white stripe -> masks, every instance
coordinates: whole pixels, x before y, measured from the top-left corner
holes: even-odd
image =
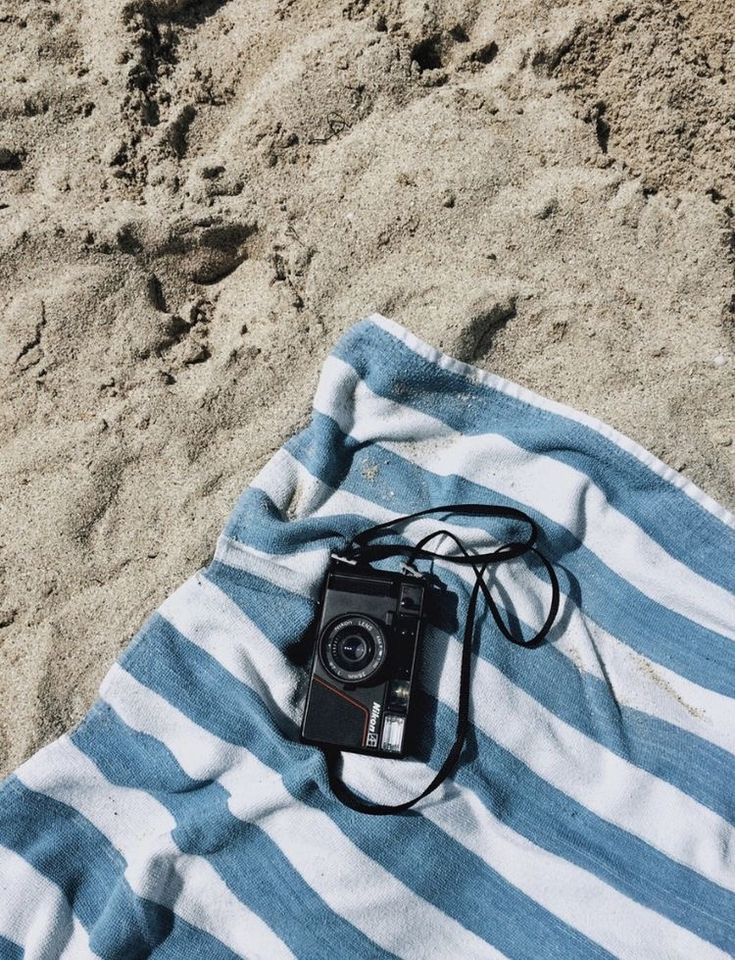
[[[718,815],[676,787],[635,766],[568,724],[512,683],[503,673],[486,661],[475,658],[473,685],[475,691],[493,691],[493,710],[486,712],[487,699],[474,696],[474,723],[490,737],[510,750],[540,776],[606,820],[639,837],[677,862],[687,865],[712,881],[735,891],[735,831]],[[456,701],[456,678],[443,683],[439,690],[439,698],[453,707]],[[308,555],[299,554],[296,560],[304,573]],[[459,643],[449,647],[448,655],[458,659]],[[343,510],[347,495],[340,493],[334,497]],[[459,566],[456,571],[468,584],[470,575]],[[436,690],[435,681],[429,680],[428,690]],[[518,716],[525,717],[522,725],[517,722]]]
[[[704,578],[668,553],[627,517],[612,507],[590,477],[557,459],[526,451],[498,433],[463,435],[432,416],[375,395],[351,366],[332,355],[326,359],[314,400],[314,409],[333,418],[344,432],[359,441],[373,441],[370,454],[375,460],[381,447],[439,476],[454,474],[539,511],[577,537],[614,572],[657,603],[731,639],[735,638],[735,605],[732,593]]]
[[[454,784],[441,796],[423,801],[417,809],[471,851],[480,854],[489,866],[560,918],[621,957],[655,956],[662,942],[691,946],[690,957],[723,957],[722,953],[648,908],[640,906],[579,867],[540,848],[498,821],[471,792]],[[242,681],[257,690],[262,684],[261,672],[266,665],[273,678],[278,711],[298,721],[301,705],[292,698],[292,685],[286,679],[293,669],[252,621],[218,587],[197,575],[179,588],[166,612],[167,619],[184,635],[198,643]],[[425,765],[403,761],[378,761],[345,754],[344,774],[350,784],[374,799],[394,803],[420,792],[432,776]],[[455,656],[445,673],[441,691],[450,702],[455,701],[458,663]],[[441,649],[435,647],[429,660],[429,683],[438,686],[447,639]],[[280,668],[272,664],[274,653],[282,659]]]
[[[660,460],[636,442],[598,419],[559,402],[548,399],[516,383],[446,355],[396,322],[379,314],[372,314],[364,319],[382,328],[406,344],[409,349],[440,367],[536,407],[591,428],[634,457],[656,474],[681,491],[726,525],[735,528],[735,516],[688,479]]]
[[[153,691],[139,683],[117,665],[107,675],[104,697],[128,725],[163,742],[191,778],[216,779],[230,794],[229,807],[234,817],[256,824],[268,834],[308,884],[322,897],[329,907],[386,950],[396,953],[405,960],[425,960],[428,936],[435,956],[499,960],[503,955],[408,888],[403,883],[362,852],[326,814],[300,802],[287,791],[279,775],[246,750],[226,742],[203,729]]]
[[[66,898],[58,886],[49,880],[19,855],[6,847],[0,846],[0,934],[23,948],[24,960],[100,960],[92,951],[87,934],[74,914]]]
[[[267,960],[293,960],[293,955],[267,925],[235,896],[216,871],[204,858],[183,853],[170,836],[177,823],[169,811],[143,790],[112,785],[103,775],[99,768],[65,735],[41,750],[16,771],[16,776],[27,787],[68,805],[88,819],[128,861],[124,876],[136,895],[174,910],[179,917],[193,926],[210,934],[239,955]]]
[[[731,721],[733,706],[732,699],[694,683],[658,663],[654,664],[583,615],[575,603],[571,602],[564,605],[563,612],[568,618],[562,636],[554,640],[555,649],[567,656],[579,670],[590,673],[606,682],[615,701],[680,727],[730,752],[735,754],[735,732]],[[359,496],[329,487],[309,473],[301,463],[284,450],[280,450],[250,484],[267,493],[284,513],[291,502],[297,500],[303,513],[311,518],[354,514],[366,516],[366,525],[391,519],[399,515]],[[328,558],[325,549],[316,549],[289,555],[271,555],[221,535],[214,557],[229,565],[245,569],[286,589],[313,598],[317,596]],[[538,609],[548,610],[550,590],[547,582],[530,574],[510,593],[516,612],[529,623],[540,623]],[[442,525],[453,531],[469,545],[486,543],[487,534],[478,528],[460,527],[442,520]],[[419,520],[411,527],[411,536],[416,539],[436,528],[432,520]],[[462,576],[460,567],[436,561],[438,565]],[[514,569],[523,570],[525,566],[522,562]]]

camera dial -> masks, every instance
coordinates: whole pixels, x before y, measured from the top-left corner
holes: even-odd
[[[325,669],[335,677],[343,682],[360,683],[375,675],[385,661],[387,650],[384,634],[379,625],[371,619],[363,616],[340,617],[326,626],[319,645],[320,657]]]

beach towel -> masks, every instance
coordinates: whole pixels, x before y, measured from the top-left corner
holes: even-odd
[[[735,519],[724,508],[640,446],[595,419],[443,354],[392,320],[374,314],[347,329],[324,362],[309,424],[277,451],[245,489],[218,539],[210,562],[173,591],[141,628],[101,683],[99,698],[76,729],[37,752],[0,786],[0,958],[341,960],[619,957],[628,960],[715,960],[735,953],[735,737],[733,707],[735,688]],[[452,777],[406,813],[374,817],[348,809],[331,791],[323,751],[299,741],[317,599],[331,554],[365,527],[438,504],[491,503],[523,510],[539,525],[542,552],[553,561],[561,589],[560,615],[543,643],[532,650],[506,640],[482,607],[477,610],[468,740]],[[463,622],[474,576],[438,559],[425,563],[447,590],[446,617],[428,625],[421,647],[415,706],[420,734],[407,760],[343,753],[342,778],[356,794],[384,804],[412,798],[430,781],[454,736]],[[524,635],[532,635],[549,607],[549,580],[538,568],[519,559],[492,573],[491,586],[504,613]],[[471,549],[483,549],[501,532],[478,517],[426,518],[389,533],[386,541],[413,543],[439,525],[454,530]],[[395,558],[376,565],[397,570]]]

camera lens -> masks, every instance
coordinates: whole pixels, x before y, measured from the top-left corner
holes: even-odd
[[[367,642],[362,638],[356,635],[348,635],[338,641],[338,645],[337,650],[341,658],[356,667],[369,653],[369,647]]]
[[[355,673],[363,670],[372,660],[375,649],[375,643],[369,630],[363,625],[350,623],[337,628],[332,635],[330,643],[330,652],[335,664],[347,673]]]
[[[376,622],[366,617],[357,616],[342,618],[332,622],[323,633],[320,645],[320,655],[323,663],[327,670],[340,680],[357,683],[372,677],[384,662],[386,653],[385,640],[381,629]]]

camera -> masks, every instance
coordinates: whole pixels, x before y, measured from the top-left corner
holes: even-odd
[[[301,730],[302,742],[348,751],[392,758],[403,757],[406,747],[406,729],[418,648],[422,632],[425,583],[421,575],[391,573],[363,565],[350,569],[344,561],[333,559],[326,574],[318,610],[314,650]]]

